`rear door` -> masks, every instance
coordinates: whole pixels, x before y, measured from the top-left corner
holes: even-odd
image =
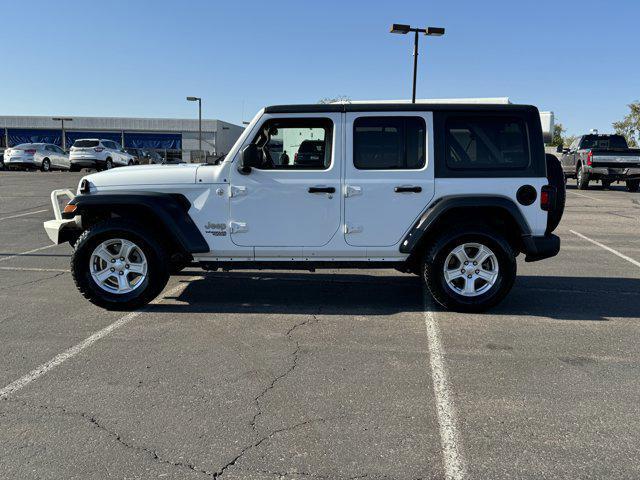
[[[433,133],[433,116],[431,112],[405,112],[399,113],[347,112],[346,117],[346,155],[344,195],[345,199],[345,222],[344,233],[347,244],[355,246],[386,247],[398,244],[428,204],[434,194]]]

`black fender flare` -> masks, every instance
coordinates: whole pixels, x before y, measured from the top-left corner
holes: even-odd
[[[68,203],[76,206],[76,211],[63,214],[63,218],[70,218],[94,211],[113,211],[126,217],[126,208],[142,210],[148,218],[161,222],[176,242],[189,254],[210,252],[210,248],[199,229],[188,214],[191,204],[184,195],[170,193],[137,191],[120,191],[116,192],[98,192],[78,195]]]
[[[499,208],[505,210],[513,219],[518,226],[520,230],[519,234],[524,238],[531,237],[531,230],[522,213],[515,203],[510,199],[504,197],[487,195],[458,195],[442,197],[434,201],[421,216],[410,231],[403,239],[399,249],[401,253],[408,254],[412,254],[421,241],[430,231],[434,226],[439,218],[448,211],[455,208],[464,208],[468,209],[479,208]]]

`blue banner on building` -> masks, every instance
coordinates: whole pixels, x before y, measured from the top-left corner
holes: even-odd
[[[66,131],[66,144],[68,148],[72,146],[75,141],[79,139],[102,139],[114,141],[120,144],[122,140],[120,132],[90,131]]]
[[[9,146],[14,146],[25,143],[48,143],[60,146],[62,145],[61,140],[61,130],[33,129],[23,129],[9,128],[8,131]]]
[[[176,150],[180,150],[182,147],[182,134],[156,133],[147,133],[125,132],[124,137],[124,142],[126,147],[147,149]]]

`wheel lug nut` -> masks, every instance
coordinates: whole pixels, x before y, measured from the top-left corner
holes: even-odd
[[[468,265],[469,263],[470,262],[466,261],[465,260],[464,265]]]
[[[476,260],[475,262],[474,260],[473,265],[476,266],[477,264]]]
[[[466,277],[470,279],[472,278],[472,275],[470,274]]]
[[[465,269],[462,269],[461,272],[463,275],[465,273]]]
[[[110,272],[114,272],[115,270],[116,269],[112,267],[110,270],[112,271]]]
[[[115,263],[116,260],[112,258],[111,261],[111,263]]]
[[[127,269],[129,269],[130,266],[128,265],[130,264],[126,264],[125,267]]]
[[[124,257],[120,257],[120,260],[123,261],[124,261]]]
[[[475,273],[478,274],[481,272],[479,270],[475,270]]]
[[[123,275],[125,273],[123,271],[119,271],[119,275]]]

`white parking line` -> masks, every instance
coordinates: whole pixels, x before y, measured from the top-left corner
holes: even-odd
[[[424,296],[424,313],[427,332],[430,359],[431,372],[436,402],[436,406],[442,447],[445,476],[446,480],[462,480],[465,476],[465,470],[463,458],[461,452],[461,446],[457,426],[456,414],[444,365],[443,352],[440,337],[440,332],[434,312],[429,309],[429,302],[426,291]]]
[[[13,215],[12,216],[0,217],[0,221],[26,216],[49,211],[48,209],[43,209],[41,210]]]
[[[28,267],[0,267],[0,271],[20,271],[43,272],[61,272],[66,273],[71,271],[68,269],[43,268]]]
[[[41,247],[27,251],[0,258],[0,262],[12,259],[18,257],[26,255],[39,251],[43,250],[57,246],[56,244],[53,244],[42,247]]]
[[[629,262],[638,267],[640,267],[640,262],[632,258],[627,256],[616,250],[586,236],[578,232],[573,230],[568,230],[577,236],[594,244],[608,251]]]
[[[570,193],[581,197],[587,198],[598,201],[602,201],[604,199],[601,199],[591,196],[583,194],[569,190],[566,190]]]
[[[147,310],[143,309],[132,312],[122,317],[118,320],[104,328],[96,332],[81,342],[54,357],[50,360],[34,369],[27,374],[11,383],[0,390],[0,399],[4,398],[29,384],[54,368],[68,360],[115,330],[125,325]],[[201,277],[193,277],[168,291],[160,298],[150,303],[155,304],[162,302],[164,297],[175,295],[187,286],[189,282]]]

